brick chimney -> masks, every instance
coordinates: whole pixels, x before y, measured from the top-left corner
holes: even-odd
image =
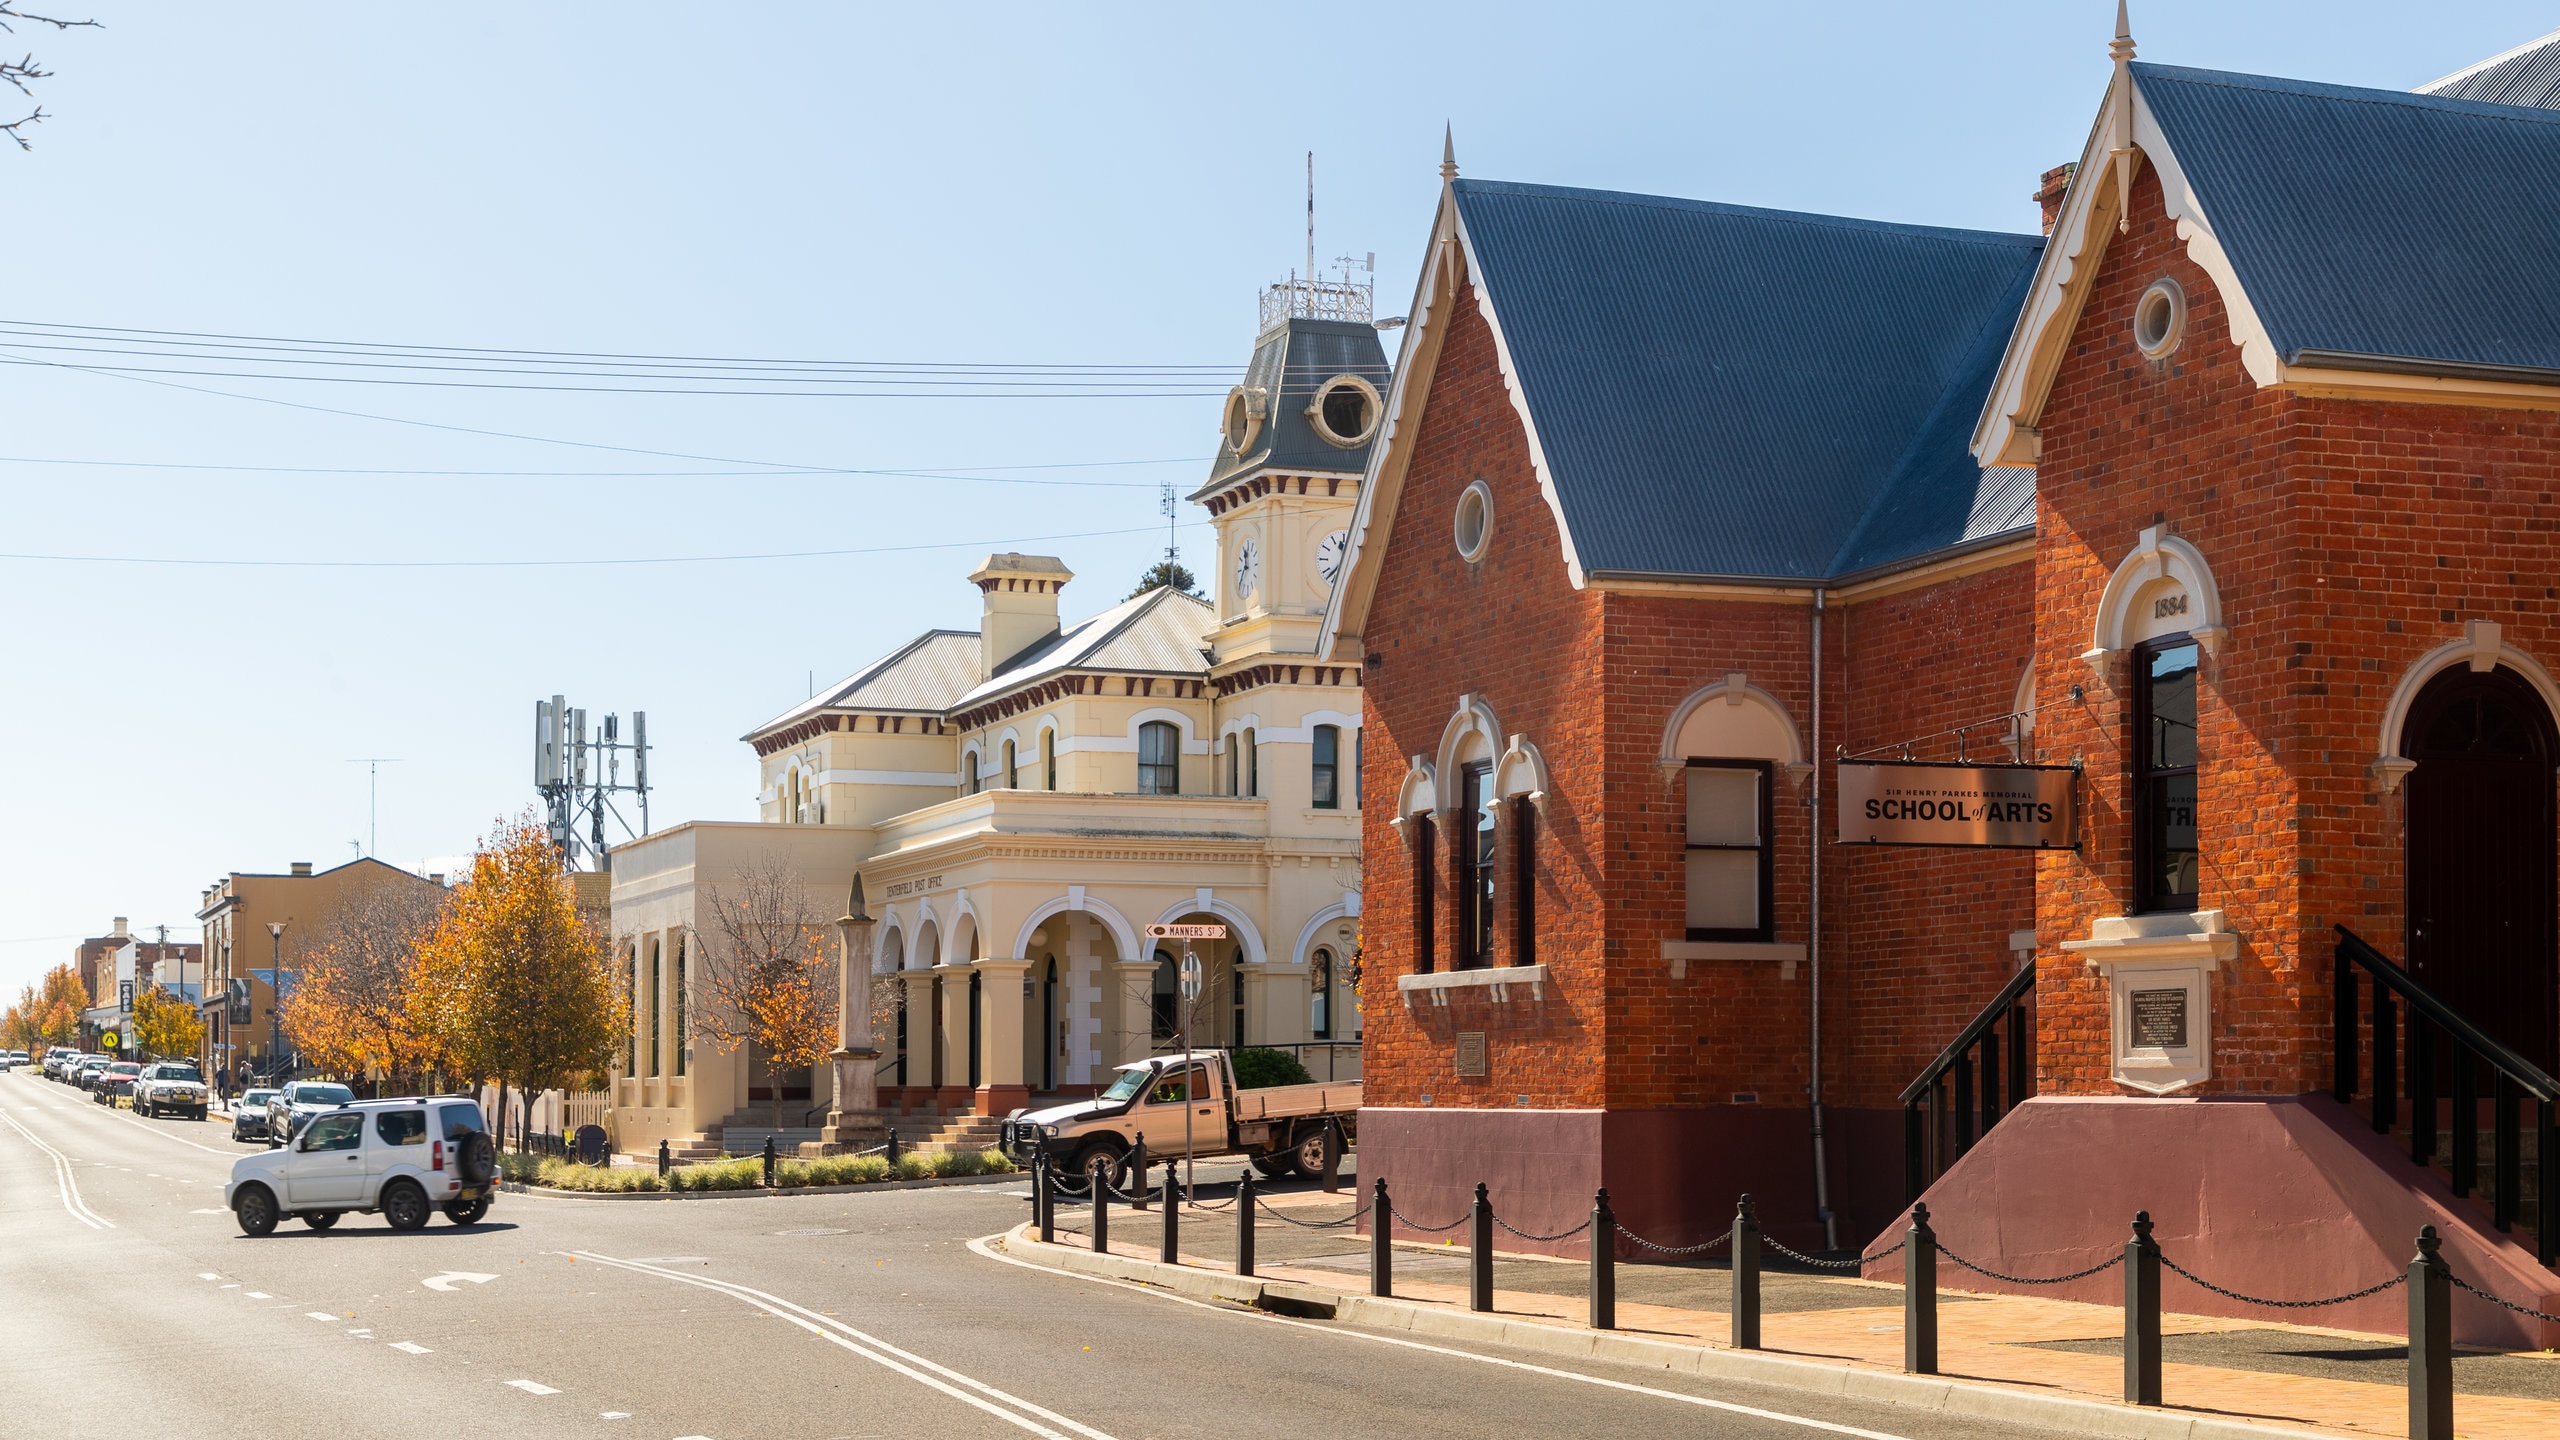
[[[128,938],[128,917],[116,916],[112,921],[111,938],[122,939]]]
[[[980,680],[991,678],[1000,665],[1060,631],[1059,594],[1073,574],[1055,557],[1007,553],[988,556],[968,578],[982,590],[981,651]]]
[[[2071,162],[2045,171],[2040,178],[2040,189],[2032,196],[2042,207],[2042,232],[2049,237],[2053,232],[2072,179],[2077,169],[2077,162]]]

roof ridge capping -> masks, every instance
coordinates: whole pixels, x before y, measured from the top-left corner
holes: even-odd
[[[1707,213],[1828,227],[1920,236],[1966,242],[2010,244],[2039,247],[2044,243],[2041,234],[1928,225],[1672,196],[1511,181],[1461,179],[1453,182],[1453,189],[1463,197],[1467,193],[1513,195],[1571,200],[1698,213]]]
[[[2135,61],[2131,67],[2138,77],[2225,88],[2281,92],[2322,99],[2475,115],[2484,118],[2560,126],[2560,110],[2531,106],[2511,105],[2427,93],[2331,83]]]

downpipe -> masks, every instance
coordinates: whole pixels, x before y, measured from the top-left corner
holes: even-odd
[[[1811,1080],[1809,1089],[1816,1213],[1823,1227],[1826,1252],[1838,1250],[1837,1217],[1829,1202],[1823,1095],[1821,1009],[1822,985],[1821,795],[1822,717],[1822,645],[1827,592],[1819,586],[1814,590],[1810,629],[1812,766],[1808,796],[1810,866],[1809,987]]]

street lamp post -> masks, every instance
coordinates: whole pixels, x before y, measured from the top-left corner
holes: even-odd
[[[281,1056],[280,1010],[281,1006],[281,969],[280,950],[281,936],[286,928],[286,921],[269,922],[272,943],[270,999],[271,1039],[269,1055],[270,1066],[276,1066]]]

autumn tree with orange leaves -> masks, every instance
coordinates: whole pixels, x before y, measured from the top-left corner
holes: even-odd
[[[707,887],[702,898],[710,918],[699,979],[703,1003],[694,1007],[694,1029],[728,1049],[748,1047],[765,1062],[777,1129],[784,1128],[783,1073],[807,1067],[815,1075],[833,1052],[838,1036],[841,980],[825,934],[832,917],[821,917],[808,901],[803,881],[780,853],[770,853],[738,871],[728,884]]]
[[[432,1073],[447,1067],[435,1032],[423,1013],[417,981],[420,946],[435,930],[447,898],[442,890],[407,884],[375,887],[348,895],[306,955],[304,969],[284,1004],[281,1024],[298,1049],[321,1069],[351,1077],[372,1077],[396,1094],[418,1093]]]
[[[180,997],[156,986],[140,988],[134,998],[131,1027],[134,1040],[143,1056],[162,1059],[195,1059],[201,1050],[205,1036],[204,1025],[194,1006]]]
[[[18,1000],[0,1015],[0,1039],[12,1047],[40,1053],[43,1048],[73,1043],[77,1036],[81,1011],[91,1002],[75,967],[64,963],[47,972],[40,984],[24,987]]]
[[[604,931],[574,906],[565,865],[533,810],[499,823],[475,853],[468,882],[454,893],[416,954],[413,1013],[456,1073],[498,1083],[501,1117],[508,1087],[527,1094],[580,1082],[602,1083],[628,1031],[629,1007],[608,962]]]

